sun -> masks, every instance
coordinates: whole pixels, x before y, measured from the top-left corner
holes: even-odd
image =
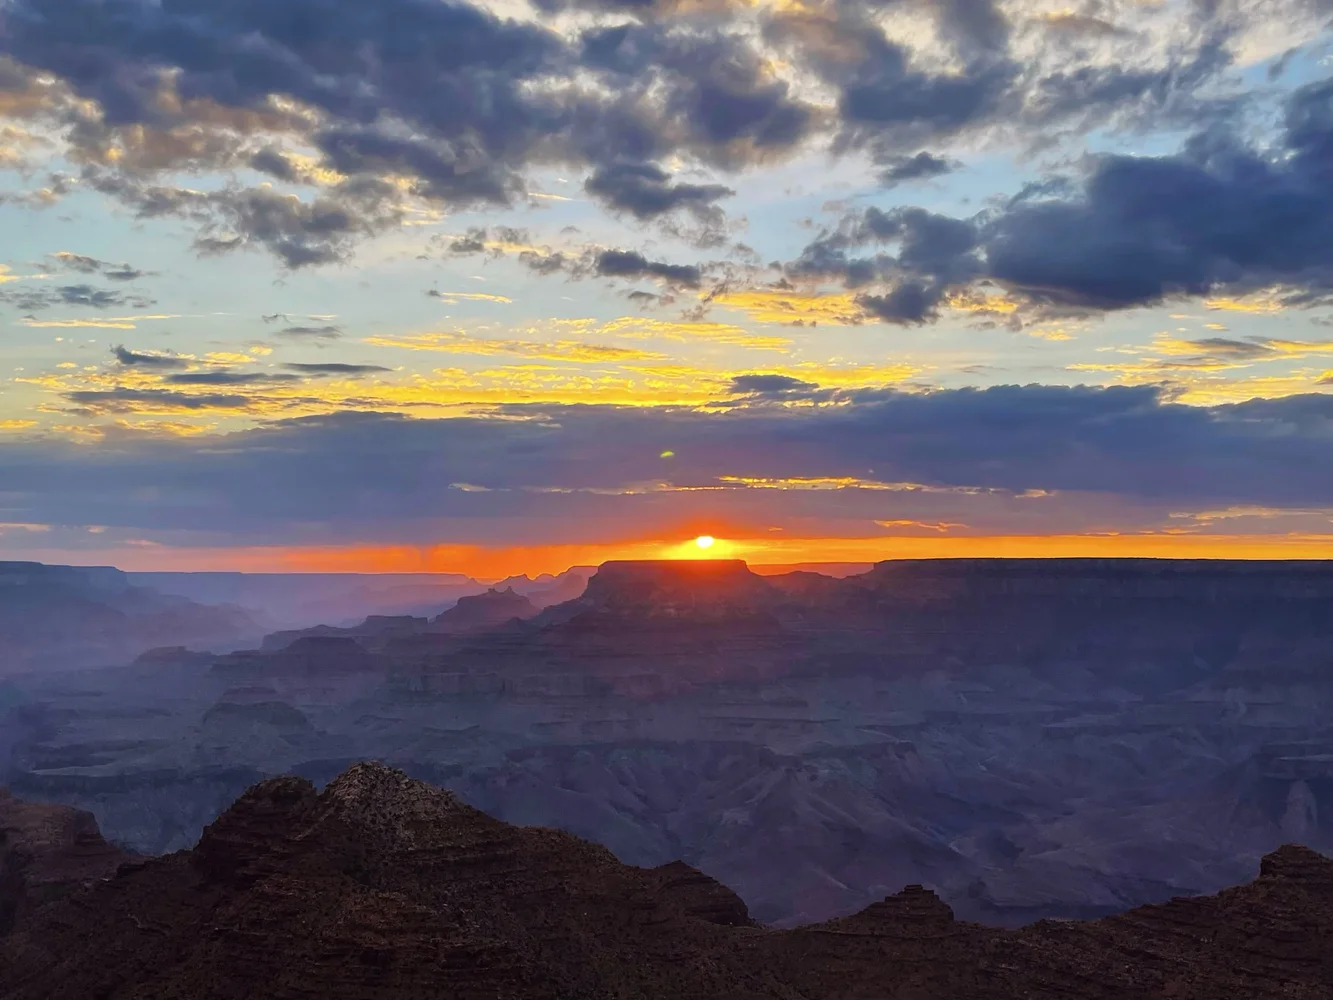
[[[712,536],[706,535],[701,535],[694,540],[694,544],[701,550],[706,550],[710,548],[715,544],[715,540]]]

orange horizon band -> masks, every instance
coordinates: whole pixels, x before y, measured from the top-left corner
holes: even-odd
[[[221,548],[129,547],[113,549],[32,551],[18,557],[46,562],[112,565],[131,571],[174,571],[183,572],[464,574],[481,580],[496,580],[513,575],[563,572],[572,566],[595,565],[613,559],[742,559],[754,566],[778,566],[805,563],[867,563],[902,558],[1059,558],[1063,557],[1333,560],[1333,535],[1186,535],[1162,533],[1034,536],[881,537],[873,538],[728,538],[718,535],[707,549],[700,548],[693,535],[683,540],[643,540],[595,545],[579,544],[509,547],[454,545],[426,546],[377,546],[373,545]]]

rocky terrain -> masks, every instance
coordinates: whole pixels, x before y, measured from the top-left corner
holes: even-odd
[[[604,848],[557,830],[511,826],[382,764],[356,764],[321,792],[302,778],[272,778],[250,789],[215,821],[192,850],[118,868],[117,874],[31,908],[0,941],[0,993],[14,1000],[94,998],[405,998],[435,996],[555,1000],[670,997],[682,1000],[854,1000],[1128,1000],[1132,998],[1322,1000],[1333,994],[1333,861],[1305,848],[1286,845],[1262,859],[1257,879],[1209,897],[1181,898],[1091,922],[1043,922],[1009,931],[959,921],[938,895],[919,885],[901,886],[852,916],[790,930],[772,930],[753,921],[739,896],[687,864],[627,867]]]
[[[22,802],[16,799],[5,789],[0,789],[0,935],[6,934],[32,910],[75,888],[114,876],[120,865],[134,862],[133,855],[107,843],[103,838],[92,814],[66,807]]]
[[[358,759],[381,758],[507,821],[559,827],[608,846],[621,861],[651,868],[680,858],[735,888],[759,921],[787,926],[853,913],[909,882],[929,886],[963,918],[1015,927],[1044,917],[1087,919],[1247,880],[1267,853],[1292,840],[1333,853],[1333,566],[1319,563],[998,560],[891,563],[842,579],[804,571],[760,577],[738,562],[606,564],[577,598],[542,609],[531,596],[477,595],[477,607],[526,604],[465,629],[439,628],[449,609],[273,636],[256,650],[213,656],[165,649],[123,668],[20,677],[0,697],[0,779],[25,798],[91,810],[110,838],[150,854],[191,847],[226,804],[265,776],[296,773],[322,785]]]

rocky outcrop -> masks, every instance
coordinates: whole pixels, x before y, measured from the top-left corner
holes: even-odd
[[[7,789],[0,789],[0,936],[6,934],[31,908],[54,898],[63,892],[92,881],[111,877],[120,865],[132,861],[132,856],[104,840],[91,813],[60,806],[34,804],[17,800]]]
[[[451,996],[462,1000],[669,997],[685,1000],[851,1000],[870,996],[890,1000],[1123,1000],[1127,998],[1325,1000],[1333,993],[1333,861],[1290,845],[1265,858],[1257,881],[1210,897],[1182,899],[1094,922],[1044,922],[1013,932],[962,922],[930,891],[914,884],[847,918],[783,932],[757,927],[729,891],[685,865],[643,870],[622,865],[606,850],[555,830],[509,826],[465,805],[455,797],[380,765],[359,763],[318,792],[304,779],[275,778],[252,788],[211,826],[193,851],[121,868],[117,877],[37,907],[0,944],[0,993],[13,1000],[123,996],[188,999]]]
[[[523,575],[506,578],[493,587],[497,590],[511,589],[528,598],[537,608],[542,609],[578,598],[584,591],[588,581],[599,569],[595,566],[575,566],[559,574],[541,574],[534,578]]]
[[[536,616],[540,609],[526,597],[509,588],[501,590],[493,588],[483,594],[460,598],[454,606],[432,619],[428,631],[453,634],[472,632],[494,627],[515,620],[525,620]]]

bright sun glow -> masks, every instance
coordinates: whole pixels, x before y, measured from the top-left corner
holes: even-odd
[[[700,549],[706,550],[710,548],[714,545],[715,539],[711,536],[703,535],[695,538],[695,545]]]

